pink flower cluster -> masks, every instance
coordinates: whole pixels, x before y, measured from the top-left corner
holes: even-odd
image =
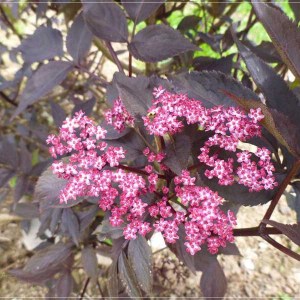
[[[207,242],[208,250],[213,254],[217,253],[220,246],[225,247],[227,242],[233,242],[233,226],[236,225],[236,219],[233,213],[229,210],[226,215],[220,208],[222,204],[223,200],[218,194],[207,187],[195,186],[195,178],[190,176],[189,172],[185,170],[181,175],[174,178],[175,188],[175,197],[180,200],[181,210],[175,211],[173,207],[168,204],[168,198],[166,194],[161,201],[153,205],[149,209],[150,215],[154,217],[159,217],[159,220],[154,223],[156,230],[161,232],[167,242],[174,243],[179,238],[178,233],[180,223],[184,226],[186,234],[186,240],[185,245],[188,252],[193,255],[197,252],[201,250],[201,245]]]
[[[215,192],[206,187],[196,185],[196,178],[187,170],[183,170],[180,176],[176,176],[164,163],[166,155],[164,148],[154,149],[154,145],[145,148],[143,153],[149,163],[142,169],[136,169],[127,164],[123,165],[120,161],[126,161],[126,153],[122,147],[109,146],[105,140],[106,131],[81,112],[77,112],[73,118],[67,118],[60,129],[59,135],[49,135],[47,142],[50,146],[50,154],[57,160],[52,163],[52,170],[57,176],[67,180],[67,184],[60,194],[60,201],[67,202],[82,197],[99,197],[99,208],[105,211],[110,211],[110,223],[114,226],[124,225],[124,238],[135,239],[138,234],[145,235],[154,229],[161,232],[167,243],[175,243],[179,238],[178,230],[183,225],[186,235],[185,245],[188,252],[193,255],[200,250],[202,245],[206,243],[211,253],[217,253],[220,246],[225,247],[227,242],[233,242],[233,228],[236,224],[236,218],[231,211],[224,212],[220,208],[224,200]],[[201,103],[182,94],[172,94],[158,87],[154,93],[153,105],[149,110],[149,114],[143,118],[145,127],[151,135],[159,136],[164,144],[170,142],[170,136],[180,132],[186,124],[199,124],[199,135],[205,130],[213,133],[200,150],[199,161],[208,168],[204,174],[209,178],[217,178],[222,185],[230,185],[236,181],[254,191],[273,188],[276,184],[273,174],[274,168],[271,162],[270,153],[266,148],[258,148],[255,154],[238,149],[238,143],[260,134],[260,127],[258,123],[263,117],[260,110],[252,110],[248,115],[238,108],[215,107],[210,109],[205,108]],[[134,127],[134,118],[128,113],[121,100],[117,99],[113,108],[106,113],[106,121],[120,132],[127,126]],[[234,155],[226,160],[219,158],[216,146],[220,150],[225,149]],[[63,160],[58,158],[67,155]]]
[[[206,170],[205,174],[209,179],[218,178],[219,185],[232,185],[235,181],[235,175],[237,175],[237,182],[249,188],[250,191],[256,191],[273,189],[277,184],[273,175],[274,167],[271,162],[270,151],[265,148],[258,148],[254,155],[248,151],[239,151],[236,155],[239,166],[234,168],[234,158],[220,159],[216,152],[210,155],[211,149],[216,146],[225,150],[232,152],[236,152],[240,142],[245,142],[251,138],[257,136],[261,136],[261,128],[258,122],[264,118],[260,108],[253,109],[247,114],[241,109],[237,107],[227,107],[217,106],[209,109],[204,107],[199,101],[189,98],[184,94],[173,94],[166,91],[160,87],[154,92],[155,99],[152,106],[149,110],[151,113],[151,117],[148,116],[144,117],[144,123],[150,134],[161,136],[178,133],[183,129],[185,120],[189,124],[197,124],[201,130],[215,133],[205,142],[205,146],[200,149],[199,161],[211,168]],[[255,155],[260,159],[258,163],[250,159]]]
[[[112,109],[107,110],[105,113],[105,118],[108,124],[112,125],[116,130],[120,132],[124,130],[126,125],[132,127],[134,124],[134,119],[128,112],[120,99],[118,99],[114,101],[114,105]]]

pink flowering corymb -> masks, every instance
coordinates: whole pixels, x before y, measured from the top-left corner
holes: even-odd
[[[217,253],[220,246],[225,247],[227,242],[233,242],[233,228],[236,224],[236,218],[232,210],[225,211],[221,209],[224,199],[216,192],[205,186],[199,178],[197,167],[204,168],[204,175],[209,179],[216,179],[219,185],[228,185],[239,184],[248,188],[250,192],[273,189],[277,184],[273,175],[274,167],[271,161],[271,153],[265,148],[257,148],[256,153],[240,149],[239,145],[254,137],[261,137],[261,127],[259,123],[264,117],[260,109],[251,109],[248,114],[239,108],[217,106],[207,109],[200,102],[185,95],[171,93],[160,87],[154,90],[152,106],[148,109],[148,114],[142,117],[147,134],[154,137],[151,144],[147,143],[147,139],[140,137],[145,143],[143,154],[148,163],[138,168],[131,165],[130,161],[126,160],[126,151],[121,147],[109,146],[105,140],[106,130],[96,124],[82,112],[77,112],[73,118],[67,118],[60,129],[59,135],[50,135],[47,140],[52,157],[58,159],[52,163],[52,171],[59,177],[67,180],[67,184],[60,194],[60,201],[65,202],[72,201],[79,197],[98,197],[99,207],[105,211],[110,211],[109,219],[112,226],[124,225],[124,239],[135,239],[139,233],[144,236],[154,230],[162,233],[166,243],[175,243],[179,238],[179,226],[185,229],[185,245],[188,252],[193,255],[200,250],[204,243],[212,254]],[[204,132],[206,137],[193,163],[176,175],[164,162],[167,155],[166,146],[172,144],[176,135],[182,132],[186,126],[198,125],[199,139]],[[113,108],[107,111],[105,116],[107,123],[113,126],[120,133],[127,127],[135,129],[134,117],[127,111],[121,99],[117,99]],[[219,153],[228,153],[227,158]],[[68,156],[63,160],[59,159],[63,156]]]

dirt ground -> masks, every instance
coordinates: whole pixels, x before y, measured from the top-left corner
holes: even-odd
[[[228,281],[227,297],[265,297],[278,298],[284,300],[294,299],[300,296],[300,263],[286,256],[258,237],[237,237],[236,242],[242,255],[241,257],[233,256],[219,256],[219,260],[223,267]],[[1,208],[0,231],[1,246],[0,251],[0,296],[16,298],[23,297],[45,297],[46,289],[42,287],[20,282],[6,273],[7,269],[21,266],[32,254],[24,246],[22,233],[19,226],[19,220],[5,220],[7,209]],[[164,276],[158,276],[157,289],[157,295],[167,297],[171,299],[195,297],[200,297],[199,281],[202,273],[194,275],[178,262],[176,258],[166,249],[154,255],[155,261],[155,268],[160,268],[162,262],[166,260],[171,270],[164,272]],[[238,214],[239,227],[248,227],[256,225],[265,212],[267,205],[251,208],[243,206]],[[273,219],[283,222],[294,222],[295,218],[294,212],[288,206],[285,199],[281,199],[280,204],[274,214]],[[293,250],[299,251],[299,247],[292,244],[282,237],[277,238]],[[155,251],[164,246],[159,239],[152,242]],[[87,294],[87,299],[97,295],[92,288]],[[174,275],[173,268],[182,275],[178,280]],[[103,261],[100,256],[99,262]]]

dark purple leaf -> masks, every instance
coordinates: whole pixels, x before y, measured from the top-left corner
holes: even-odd
[[[146,240],[143,236],[139,235],[136,239],[129,242],[128,249],[128,260],[133,269],[140,287],[149,295],[151,294],[153,282],[153,270],[152,253],[151,249]]]
[[[295,95],[289,88],[283,79],[270,67],[254,54],[244,45],[234,37],[234,39],[238,47],[240,54],[245,62],[248,69],[253,79],[266,98],[267,107],[274,108],[288,116],[294,124],[300,124],[299,113],[300,115],[300,105],[298,105],[299,101]]]
[[[49,228],[52,217],[53,211],[53,209],[51,208],[46,209],[48,210],[40,211],[40,226],[37,235],[38,236],[40,237],[44,235],[45,231]]]
[[[291,192],[286,195],[288,205],[294,210],[295,210],[297,217],[297,221],[300,222],[300,182],[298,181],[297,181],[292,184],[293,189],[293,193]]]
[[[70,271],[67,271],[63,273],[62,274],[57,280],[56,287],[56,295],[61,299],[68,299],[72,292],[73,291],[74,281],[73,277]]]
[[[107,288],[109,297],[114,298],[118,298],[119,293],[118,274],[118,265],[117,261],[113,261],[113,262],[109,268],[108,275]]]
[[[194,98],[201,101],[206,107],[212,107],[216,105],[233,106],[237,106],[237,104],[233,101],[231,97],[227,96],[224,91],[229,91],[233,94],[241,98],[246,99],[251,99],[259,101],[258,96],[252,91],[245,87],[241,84],[231,77],[225,75],[224,73],[214,72],[193,72],[187,73],[187,72],[171,77],[173,83],[177,88],[179,92],[187,93],[189,97]]]
[[[118,273],[122,283],[126,289],[126,291],[131,298],[137,299],[141,299],[142,296],[136,276],[133,270],[131,265],[130,265],[126,256],[124,252],[122,251],[118,259]]]
[[[21,175],[17,177],[16,185],[14,191],[14,201],[17,202],[21,199],[21,197],[25,194],[27,190],[28,184],[29,179],[27,175]]]
[[[37,205],[33,203],[18,203],[14,209],[13,213],[25,219],[29,219],[38,218],[39,216],[39,211]]]
[[[37,28],[33,35],[30,36],[22,42],[21,46],[18,48],[22,53],[23,58],[25,62],[30,63],[36,62],[40,62],[46,59],[51,59],[56,56],[63,56],[63,44],[62,35],[60,31],[56,29],[49,27],[41,26]]]
[[[255,206],[260,204],[264,204],[270,201],[275,194],[278,188],[270,191],[250,192],[248,188],[242,185],[235,183],[229,186],[223,186],[218,184],[218,180],[214,179],[208,179],[204,174],[204,169],[199,172],[201,178],[205,185],[207,185],[213,190],[217,191],[220,196],[225,199],[229,201],[237,204],[241,204],[245,206]],[[277,179],[281,180],[283,176],[278,176]]]
[[[172,250],[179,260],[183,262],[192,272],[196,272],[195,263],[195,256],[190,255],[186,250],[186,246],[184,245],[185,241],[185,231],[183,225],[179,225],[178,235],[179,237],[175,244],[170,244],[168,245],[171,250]]]
[[[23,269],[10,270],[10,274],[22,280],[33,282],[42,282],[50,278],[55,274],[60,271],[62,271],[70,264],[72,255],[72,245],[68,244],[58,243],[43,249],[39,251],[33,256],[29,260]]]
[[[252,45],[252,43],[250,41],[244,40],[243,43],[246,47],[250,49],[256,55],[264,61],[268,63],[282,63],[281,57],[280,56],[277,52],[272,42],[264,41],[260,44],[256,46]]]
[[[10,88],[15,87],[21,82],[25,75],[26,76],[28,77],[31,76],[32,72],[31,64],[25,63],[24,63],[22,67],[14,74],[14,79],[12,80],[1,80],[0,85],[0,91]]]
[[[200,285],[203,296],[207,299],[214,297],[214,298],[218,297],[219,299],[223,298],[226,292],[227,286],[227,281],[224,272],[222,268],[217,260],[215,260],[208,264],[208,267],[203,270],[203,273],[200,281]]]
[[[132,130],[128,127],[127,127],[121,132],[117,132],[119,131],[115,130],[113,126],[106,123],[108,122],[104,121],[101,123],[101,127],[105,129],[107,132],[105,138],[105,140],[113,140],[118,139],[124,136],[130,132]]]
[[[222,38],[221,42],[221,46],[222,52],[224,52],[231,48],[232,47],[234,43],[233,38],[231,32],[231,28],[229,27],[225,32]]]
[[[50,92],[53,88],[61,83],[66,77],[73,67],[71,63],[63,61],[52,61],[47,64],[42,66],[29,78],[27,83],[20,97],[18,107],[15,112],[13,116],[14,117],[16,116],[28,107]]]
[[[14,140],[8,139],[10,138],[6,136],[0,139],[0,163],[6,165],[8,165],[14,168],[15,169],[17,169],[19,165],[18,152],[17,154],[16,144]]]
[[[145,144],[141,138],[134,132],[136,131],[131,130],[128,134],[118,139],[113,140],[109,140],[107,141],[108,145],[114,146],[117,147],[123,147],[124,150],[126,150],[126,160],[128,161],[132,161],[141,159],[145,161],[145,156],[143,155],[143,151],[145,147]]]
[[[96,99],[94,98],[92,98],[86,101],[79,101],[75,102],[75,106],[72,112],[72,114],[81,110],[88,116],[92,113],[94,106],[96,102]]]
[[[127,23],[125,15],[121,8],[115,3],[95,3],[91,4],[83,3],[83,16],[87,26],[90,31],[97,37],[104,40],[112,42],[127,42],[128,34]]]
[[[231,93],[226,90],[223,91],[227,95],[247,111],[252,108],[261,108],[264,118],[261,123],[277,140],[279,142],[283,145],[296,157],[300,157],[300,144],[299,146],[300,135],[298,127],[293,123],[291,121],[287,116],[280,112],[275,109],[269,108],[261,102],[257,101],[251,100],[251,98],[241,98]]]
[[[114,105],[115,99],[116,101],[119,97],[119,92],[117,88],[116,83],[117,79],[116,76],[118,73],[117,71],[114,75],[113,80],[107,85],[106,94],[106,101],[108,104],[108,105],[112,107]],[[121,74],[120,76],[119,74],[120,78],[122,78]],[[126,77],[124,74],[123,77]]]
[[[64,203],[60,203],[59,196],[60,192],[65,186],[67,182],[66,180],[59,178],[54,174],[49,167],[39,178],[36,185],[35,190],[34,198],[40,202],[40,207],[41,211],[47,210],[47,209],[56,207],[61,208],[65,208],[74,206],[83,201],[82,197],[75,200]]]
[[[217,256],[212,254],[208,252],[207,247],[204,245],[203,245],[201,250],[194,255],[194,266],[197,271],[199,271],[203,272],[209,268],[209,266],[217,261]]]
[[[139,116],[147,114],[147,109],[151,106],[152,92],[150,88],[150,83],[149,78],[145,77],[130,78],[120,73],[116,73],[113,80],[116,84],[119,94],[119,95],[123,102],[127,110],[134,116]]]
[[[220,1],[212,2],[208,8],[208,12],[214,17],[220,17],[224,11],[227,6],[225,6],[229,3],[223,0],[222,0]]]
[[[67,50],[73,58],[76,64],[80,63],[80,62],[85,56],[88,52],[91,46],[92,40],[92,35],[85,24],[82,14],[81,12],[74,20],[74,21],[68,33],[66,41]]]
[[[289,4],[292,9],[293,10],[296,22],[299,22],[300,20],[300,2],[298,1],[293,0],[289,0]]]
[[[275,46],[282,59],[288,66],[294,74],[294,75],[300,79],[300,54],[299,50],[300,38],[300,33],[299,29],[296,24],[289,20],[287,16],[279,10],[264,3],[252,1],[253,7],[257,16],[264,26]]]
[[[186,38],[177,31],[165,25],[150,25],[136,34],[131,42],[128,47],[129,50],[135,58],[147,62],[158,62],[185,52],[199,50],[199,48],[194,45]]]
[[[79,229],[79,224],[78,219],[74,212],[73,212],[71,208],[65,208],[64,210],[63,208],[62,219],[62,224],[68,233],[71,237],[74,243],[78,246],[79,244],[79,234],[80,236]]]
[[[146,0],[148,1],[142,0],[122,0],[122,4],[127,12],[129,16],[136,24],[146,19],[154,13],[159,7],[161,5],[166,1],[164,0]]]
[[[249,76],[246,74],[244,74],[241,81],[243,85],[251,90],[253,89],[253,85],[251,80]]]
[[[89,227],[89,226],[94,220],[99,209],[98,205],[92,205],[91,208],[83,212],[79,213],[80,225],[80,233],[81,233]]]
[[[300,223],[294,224],[285,224],[279,223],[275,221],[271,220],[263,220],[262,222],[266,224],[270,225],[278,229],[279,230],[296,244],[299,246],[300,246]]]
[[[221,72],[225,74],[229,74],[230,75],[232,67],[233,61],[232,63],[233,55],[234,54],[218,59],[216,59],[208,57],[201,56],[194,59],[193,62],[194,69],[197,71],[217,71]]]
[[[191,15],[187,16],[186,16],[182,19],[177,27],[177,31],[178,30],[184,33],[189,30],[192,29],[192,30],[196,30],[198,25],[200,24],[201,20],[201,18],[197,16]]]
[[[2,188],[0,190],[0,203],[1,203],[6,200],[8,195],[10,192],[10,188],[6,187]]]
[[[108,219],[103,221],[102,221],[101,225],[97,227],[97,228],[95,231],[96,234],[98,234],[98,238],[101,242],[102,241],[106,239],[109,238],[114,240],[119,238],[123,236],[124,225],[116,226],[112,226],[109,221]]]
[[[20,145],[20,157],[19,162],[20,160],[20,170],[25,174],[29,174],[30,171],[32,166],[31,165],[31,154],[28,150],[23,140],[21,140]]]
[[[213,34],[199,32],[198,34],[202,40],[206,43],[216,52],[221,52],[221,44],[222,36],[221,34],[217,34],[213,35]]]
[[[51,219],[49,225],[49,230],[54,234],[61,219],[62,214],[63,210],[64,209],[58,208],[54,208],[49,210],[53,211],[52,212],[51,215]]]
[[[30,173],[31,176],[36,176],[36,177],[40,176],[43,171],[45,171],[45,169],[50,165],[48,164],[52,161],[49,159],[45,161],[42,161],[34,165],[31,170]]]
[[[81,259],[83,267],[88,277],[93,278],[91,279],[96,280],[98,276],[99,271],[98,270],[98,264],[96,254],[94,248],[91,246],[88,246],[84,247],[81,253]]]
[[[61,126],[63,122],[66,118],[66,114],[62,107],[58,104],[52,101],[50,103],[51,106],[52,116],[57,127],[61,127]]]
[[[10,179],[11,178],[15,175],[15,172],[13,170],[9,169],[0,169],[0,188],[2,188]]]
[[[229,255],[242,256],[236,244],[234,243],[227,243],[225,248],[221,247],[219,249],[219,254]]]
[[[36,15],[36,21],[37,21],[42,17],[44,16],[46,12],[48,7],[48,3],[46,2],[39,2],[38,4],[37,2]]]
[[[172,141],[167,145],[166,150],[166,157],[163,162],[165,165],[169,167],[172,171],[178,175],[180,175],[183,169],[186,169],[188,164],[188,160],[191,153],[191,142],[190,138],[186,135],[181,134],[176,136],[175,135],[174,141]]]

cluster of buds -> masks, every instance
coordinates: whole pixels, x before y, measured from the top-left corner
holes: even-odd
[[[218,194],[207,187],[197,185],[195,177],[186,169],[179,176],[173,173],[164,163],[166,156],[165,149],[158,147],[157,149],[145,147],[143,152],[148,163],[143,168],[136,169],[126,162],[126,151],[121,147],[109,146],[105,140],[106,131],[81,112],[77,112],[73,118],[67,118],[60,129],[59,135],[50,135],[47,140],[51,155],[56,159],[52,165],[53,172],[59,177],[67,180],[67,184],[60,194],[60,201],[67,202],[82,197],[99,197],[99,208],[105,211],[110,211],[110,223],[114,226],[124,225],[124,238],[135,239],[138,233],[144,236],[154,230],[161,232],[167,243],[175,243],[179,238],[178,231],[181,226],[185,229],[186,237],[185,245],[188,252],[193,255],[201,249],[201,245],[206,244],[211,253],[217,253],[220,246],[225,247],[227,242],[233,242],[233,228],[236,224],[235,215],[230,211],[223,211],[221,208],[224,201]],[[236,107],[223,108],[219,106],[207,109],[199,101],[189,98],[183,94],[173,94],[161,88],[154,89],[153,105],[149,110],[148,115],[143,117],[144,124],[149,134],[168,142],[171,135],[175,135],[191,124],[196,124],[200,127],[199,135],[203,131],[212,132],[199,151],[198,158],[201,164],[207,168],[204,174],[209,178],[217,178],[220,185],[230,185],[237,183],[248,187],[250,191],[259,191],[263,189],[273,189],[276,184],[273,174],[274,168],[271,162],[270,152],[264,148],[258,148],[255,153],[238,149],[238,142],[244,142],[253,137],[262,135],[259,122],[264,117],[259,109],[251,110],[249,114]],[[127,126],[134,127],[134,119],[125,108],[121,100],[117,98],[113,108],[105,113],[106,121],[121,133]],[[227,151],[232,154],[227,160],[219,158],[216,148]],[[63,160],[58,158],[65,155],[69,156]],[[189,170],[193,169],[190,165]]]

